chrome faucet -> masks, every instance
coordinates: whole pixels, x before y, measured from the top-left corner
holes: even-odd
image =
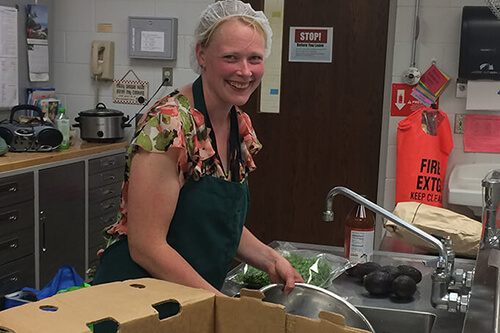
[[[481,242],[481,246],[488,246],[496,248],[500,248],[500,237],[499,232],[497,229],[497,221],[500,221],[500,169],[498,170],[493,170],[488,173],[482,181],[483,193],[483,215],[482,219],[483,225],[483,236]]]
[[[468,294],[464,296],[458,295],[458,293],[448,291],[450,284],[461,283],[457,278],[462,275],[454,273],[454,261],[455,255],[452,249],[450,237],[443,237],[442,241],[418,228],[408,223],[360,195],[345,187],[339,186],[331,189],[328,193],[326,200],[326,206],[323,215],[323,221],[333,221],[334,217],[333,208],[333,199],[336,195],[341,194],[366,207],[374,212],[393,222],[404,229],[435,247],[439,253],[436,270],[432,275],[431,303],[435,308],[447,310],[451,312],[465,312],[469,298]]]

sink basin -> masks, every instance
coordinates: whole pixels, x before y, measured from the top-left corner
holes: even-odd
[[[431,333],[437,315],[427,312],[411,311],[391,309],[386,309],[370,307],[357,306],[357,308],[366,318],[371,324],[377,333]]]
[[[466,206],[471,209],[476,216],[481,216],[482,212],[483,199],[482,198],[482,188],[481,181],[491,169],[500,169],[500,164],[456,164],[451,172],[449,180],[449,191],[448,202],[451,204]]]

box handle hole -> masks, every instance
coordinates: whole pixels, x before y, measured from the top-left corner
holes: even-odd
[[[130,286],[134,288],[140,289],[144,289],[145,287],[144,285],[135,283],[130,285]]]
[[[160,303],[159,303],[152,305],[155,310],[159,313],[159,319],[161,320],[177,315],[180,311],[180,305],[177,301],[171,300]]]
[[[39,307],[42,311],[54,312],[58,310],[58,308],[54,306],[48,305],[43,305]]]
[[[110,318],[106,318],[106,319],[88,324],[87,325],[91,330],[92,332],[97,333],[114,333],[118,332],[119,324],[114,320]]]

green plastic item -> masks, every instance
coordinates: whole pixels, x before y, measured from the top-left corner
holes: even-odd
[[[6,155],[5,154],[8,150],[8,146],[5,141],[1,136],[0,139],[0,156]]]
[[[90,287],[90,284],[84,283],[83,283],[79,286],[77,286],[71,287],[57,291],[57,294],[71,291],[87,287]]]

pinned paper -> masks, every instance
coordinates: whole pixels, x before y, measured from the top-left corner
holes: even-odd
[[[423,74],[418,84],[412,91],[412,96],[428,107],[431,107],[432,104],[436,104],[437,100],[451,79],[434,64],[432,64],[430,68]]]
[[[464,141],[464,151],[469,152],[498,153],[500,153],[500,135],[498,135],[500,127],[500,116],[488,115],[466,115],[463,139]]]
[[[448,83],[449,83],[450,79],[447,75],[440,70],[433,64],[421,77],[420,82],[423,86],[435,96],[437,97],[441,94]]]

